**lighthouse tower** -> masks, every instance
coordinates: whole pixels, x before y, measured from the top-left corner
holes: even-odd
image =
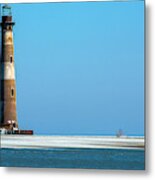
[[[1,33],[1,49],[0,56],[1,54],[0,61],[0,111],[0,126],[1,130],[3,128],[7,130],[17,130],[18,128],[17,116],[16,107],[16,87],[15,74],[14,57],[14,53],[13,32],[13,27],[15,23],[12,20],[11,6],[5,5],[2,8],[2,12]]]

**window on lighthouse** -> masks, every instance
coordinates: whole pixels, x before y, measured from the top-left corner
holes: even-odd
[[[10,57],[10,63],[14,62],[13,61],[13,57],[11,55]]]
[[[12,26],[7,25],[6,28],[8,30],[12,30]]]
[[[11,95],[13,98],[14,94],[14,89],[11,89]]]

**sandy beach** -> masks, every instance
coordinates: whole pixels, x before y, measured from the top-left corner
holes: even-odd
[[[1,148],[48,148],[98,148],[103,148],[124,149],[144,149],[144,137],[133,137],[129,136],[129,137],[124,136],[120,137],[110,136],[57,136],[53,136],[29,135],[1,135]]]

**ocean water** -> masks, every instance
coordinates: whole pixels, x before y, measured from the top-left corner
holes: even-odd
[[[73,148],[61,148],[39,149],[11,149],[3,148],[0,150],[1,160],[1,166],[4,167],[22,167],[45,168],[74,168],[97,169],[112,169],[133,170],[144,170],[145,168],[145,155],[144,150],[132,149],[95,149]]]

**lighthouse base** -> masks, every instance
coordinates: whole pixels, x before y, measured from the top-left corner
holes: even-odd
[[[18,135],[33,135],[34,134],[33,130],[10,130],[2,128],[1,130],[0,128],[0,134],[5,134]]]

